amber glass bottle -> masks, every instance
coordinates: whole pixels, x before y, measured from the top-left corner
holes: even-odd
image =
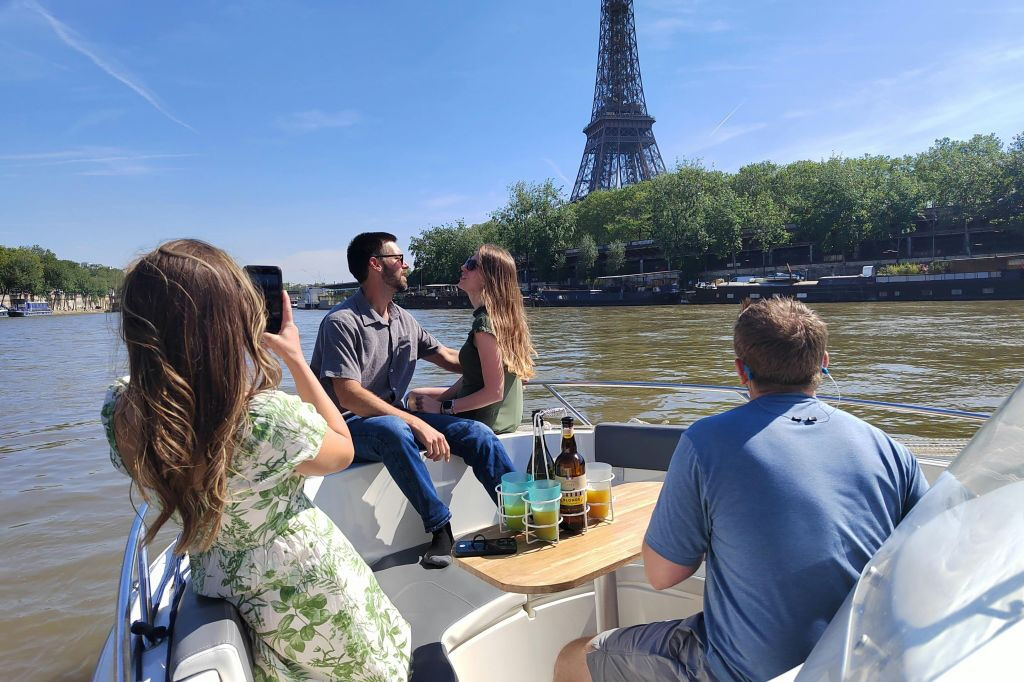
[[[570,416],[562,418],[562,441],[560,454],[555,461],[555,478],[561,483],[561,497],[560,511],[563,518],[561,526],[562,530],[570,534],[583,532],[586,528],[586,517],[585,510],[587,489],[585,460],[578,452],[574,431],[574,419]]]
[[[538,421],[537,416],[541,410],[534,410],[533,414],[534,432],[534,441],[533,452],[527,472],[533,476],[534,480],[546,480],[555,478],[555,464],[544,442],[543,423]]]

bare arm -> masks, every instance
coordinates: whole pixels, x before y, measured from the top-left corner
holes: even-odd
[[[642,549],[645,573],[649,583],[657,590],[663,590],[674,586],[692,576],[699,567],[704,558],[694,566],[684,566],[671,561],[661,556],[644,541]]]
[[[421,387],[411,390],[408,395],[408,403],[413,411],[421,411],[415,405],[415,400],[417,396],[426,396],[435,400],[440,401],[451,399],[455,397],[462,385],[462,378],[460,377],[452,386],[446,387]]]
[[[441,368],[454,373],[461,374],[462,372],[458,351],[442,345],[440,345],[435,353],[423,356],[423,359],[436,365]]]
[[[361,417],[386,416],[396,416],[409,425],[420,444],[426,448],[428,457],[436,461],[443,458],[447,461],[450,457],[450,447],[443,435],[418,417],[411,413],[389,404],[361,386],[357,381],[350,379],[332,378],[332,384],[340,404],[346,409]]]

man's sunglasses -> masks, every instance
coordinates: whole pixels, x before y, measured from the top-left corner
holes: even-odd
[[[472,271],[476,269],[478,265],[478,260],[474,257],[469,257],[462,266],[468,271]]]
[[[381,259],[384,258],[397,258],[400,263],[404,264],[404,254],[374,254],[374,257]]]

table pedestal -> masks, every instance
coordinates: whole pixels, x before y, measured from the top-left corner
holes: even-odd
[[[619,620],[617,594],[617,584],[616,575],[614,571],[598,577],[594,580],[595,592],[597,629],[598,633],[619,627]]]

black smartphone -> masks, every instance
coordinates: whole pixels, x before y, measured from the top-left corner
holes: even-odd
[[[244,269],[258,290],[262,292],[267,313],[266,331],[275,334],[280,332],[283,318],[282,297],[282,290],[283,282],[281,269],[277,266],[261,265],[246,265]]]
[[[517,544],[515,538],[504,538],[488,539],[478,534],[473,540],[460,540],[455,543],[453,550],[453,556],[460,557],[490,556],[515,554],[517,550]]]

